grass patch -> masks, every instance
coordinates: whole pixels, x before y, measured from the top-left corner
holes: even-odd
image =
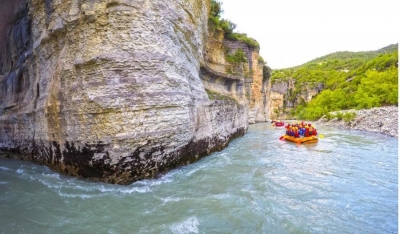
[[[249,46],[252,47],[259,49],[260,49],[260,46],[258,42],[254,39],[247,36],[247,34],[243,33],[230,33],[225,35],[226,37],[232,40],[239,41],[243,42]]]
[[[233,100],[237,101],[235,99],[229,96],[218,93],[207,89],[205,89],[207,93],[210,100]]]
[[[356,113],[354,112],[347,112],[349,113],[345,113],[343,116],[343,120],[347,123],[355,119],[356,117]]]

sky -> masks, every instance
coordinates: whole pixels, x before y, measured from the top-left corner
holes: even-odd
[[[245,33],[259,42],[261,47],[260,54],[272,69],[277,69],[291,67],[303,64],[313,59],[338,51],[364,51],[377,50],[389,45],[398,43],[400,38],[400,1],[395,0],[266,0],[220,0],[223,10],[222,17],[231,21],[237,25],[235,32]]]

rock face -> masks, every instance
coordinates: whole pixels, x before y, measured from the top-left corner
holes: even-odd
[[[150,178],[176,167],[195,161],[201,157],[226,146],[232,138],[243,135],[247,131],[248,123],[265,119],[260,93],[262,89],[260,66],[255,60],[259,52],[248,48],[246,52],[253,75],[246,78],[230,75],[222,68],[218,68],[210,53],[205,54],[207,45],[209,0],[154,0],[150,1],[100,0],[57,0],[53,1],[21,0],[16,9],[14,25],[6,34],[4,42],[0,47],[0,156],[20,158],[47,165],[66,174],[108,182],[124,184],[145,178]],[[221,100],[210,100],[204,88],[231,95],[233,99]]]
[[[306,84],[296,85],[296,79],[287,79],[289,80],[281,81],[279,80],[273,83],[269,83],[267,90],[268,90],[267,95],[268,105],[267,103],[268,112],[268,116],[272,119],[286,119],[291,117],[291,110],[295,109],[299,104],[306,103],[310,101],[314,97],[322,91],[324,87],[322,83],[312,84],[304,83]]]
[[[202,69],[202,80],[205,88],[211,91],[220,93],[233,98],[243,105],[248,105],[249,111],[248,119],[249,123],[263,122],[267,121],[268,117],[266,109],[266,94],[265,90],[267,86],[268,82],[263,80],[263,74],[264,62],[260,60],[259,49],[240,41],[236,41],[224,38],[223,31],[221,30],[209,28],[209,38],[206,45],[205,63]],[[235,54],[239,50],[243,51],[247,62],[235,63],[231,63],[227,61],[227,56]]]
[[[360,130],[381,133],[390,136],[394,137],[398,137],[398,106],[388,106],[386,107],[378,107],[369,109],[357,110],[347,110],[343,111],[331,112],[332,115],[336,116],[337,113],[345,114],[351,112],[356,114],[355,118],[348,122],[334,118],[329,120],[324,116],[318,121],[318,125],[319,124],[342,127],[342,128]]]

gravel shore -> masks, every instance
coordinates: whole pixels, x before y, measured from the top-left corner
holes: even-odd
[[[331,112],[332,115],[335,115],[339,112],[344,114],[350,112],[355,112],[356,116],[352,121],[346,122],[343,120],[338,120],[338,118],[334,118],[328,121],[325,116],[316,122],[318,124],[330,126],[335,126],[348,129],[362,130],[367,131],[381,133],[390,136],[398,138],[398,106],[387,106],[385,107],[380,107],[368,109],[358,110],[350,110]]]

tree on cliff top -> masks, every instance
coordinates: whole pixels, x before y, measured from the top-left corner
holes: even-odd
[[[211,6],[210,15],[214,17],[220,17],[220,15],[223,11],[221,5],[222,5],[221,2],[214,0],[211,1]]]
[[[221,2],[215,0],[211,0],[211,8],[209,14],[209,24],[216,27],[216,28],[220,28],[220,22],[221,14],[223,11],[221,5],[222,5]]]
[[[224,31],[224,36],[229,39],[243,42],[249,46],[255,48],[259,49],[260,47],[259,43],[254,39],[247,36],[247,34],[243,33],[235,33],[234,30],[235,30],[237,25],[232,22],[232,21],[225,19],[221,19],[221,14],[223,11],[222,7],[222,3],[216,0],[211,0],[211,7],[209,15],[209,24],[215,27]]]

